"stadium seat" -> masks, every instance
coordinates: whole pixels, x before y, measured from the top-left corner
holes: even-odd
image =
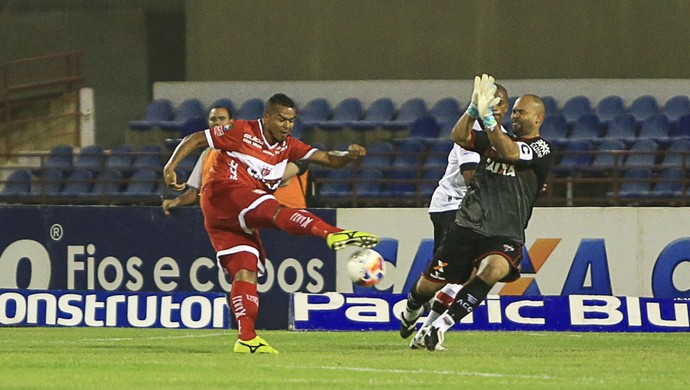
[[[666,150],[663,158],[658,167],[663,168],[681,167],[685,166],[690,171],[690,139],[681,139],[672,143]]]
[[[684,115],[690,114],[690,98],[686,95],[678,95],[669,99],[663,106],[662,111],[667,117],[671,123],[677,122],[680,117]]]
[[[206,124],[206,118],[207,116],[206,111],[199,99],[193,98],[182,101],[174,111],[173,118],[167,121],[162,121],[159,126],[162,129],[166,131],[177,131],[181,132],[187,122],[195,118],[201,118]]]
[[[636,121],[634,115],[627,113],[623,113],[609,122],[608,128],[604,139],[613,139],[622,141],[628,145],[629,145],[637,140],[636,133]]]
[[[637,198],[647,196],[650,192],[652,181],[652,170],[649,168],[638,167],[628,170],[623,177],[622,183],[618,191],[617,196],[625,198]]]
[[[215,107],[223,107],[227,109],[231,115],[233,117],[236,112],[236,110],[234,104],[231,99],[227,98],[221,98],[214,100],[207,108],[204,115],[205,117],[209,111],[210,112],[211,109]]]
[[[238,109],[236,113],[233,117],[237,119],[254,120],[261,118],[264,110],[264,101],[259,98],[254,98],[246,100]]]
[[[303,138],[304,129],[304,125],[302,120],[298,115],[295,119],[293,127],[290,134],[293,137],[302,140]]]
[[[333,116],[328,120],[318,122],[317,126],[324,130],[331,131],[340,130],[344,128],[349,127],[351,123],[361,120],[365,114],[361,100],[357,98],[346,98],[337,104],[333,110]]]
[[[36,197],[49,196],[56,196],[60,194],[63,184],[63,180],[65,173],[61,170],[57,168],[48,168],[32,180],[30,192],[31,195]]]
[[[404,198],[411,198],[417,196],[417,190],[415,185],[417,174],[415,170],[409,169],[393,169],[386,174],[386,178],[390,181],[382,188],[381,195],[384,197],[395,198],[399,199]]]
[[[545,109],[545,117],[547,117],[560,114],[558,104],[556,100],[553,96],[541,96]],[[506,114],[507,117],[510,117],[512,111],[508,111]]]
[[[429,148],[427,157],[424,163],[425,168],[438,167],[445,168],[448,164],[448,156],[453,147],[454,142],[449,139],[441,140],[444,142],[436,142],[430,145]]]
[[[555,146],[562,146],[568,141],[568,125],[563,116],[559,114],[555,114],[545,117],[540,132],[541,136]]]
[[[103,168],[104,158],[104,152],[102,147],[98,145],[89,145],[81,148],[74,158],[73,168],[76,170],[79,169],[87,169],[94,173],[98,172]]]
[[[450,139],[451,134],[454,127],[457,122],[457,120],[449,120],[440,124],[439,125],[440,129],[438,138],[441,140]]]
[[[140,148],[136,155],[132,164],[132,170],[151,169],[157,171],[161,171],[163,167],[162,154],[163,150],[161,146],[156,144],[145,145]]]
[[[601,129],[601,125],[597,116],[591,113],[589,114],[585,114],[581,116],[573,123],[571,132],[567,140],[568,143],[575,141],[577,142],[584,141],[593,142],[600,137]]]
[[[390,131],[409,129],[414,121],[423,116],[427,115],[428,111],[426,102],[420,98],[410,98],[401,105],[396,116],[393,120],[384,122],[382,125],[383,128]]]
[[[671,141],[670,133],[671,125],[666,115],[662,113],[658,113],[651,116],[642,122],[638,136],[639,139],[651,139],[661,145],[667,146]]]
[[[91,191],[94,184],[94,172],[88,169],[76,169],[66,178],[64,186],[61,192],[61,195],[69,197],[73,197],[88,196]]]
[[[610,175],[623,165],[625,158],[626,144],[621,140],[606,138],[597,147],[591,164],[587,165],[582,168],[582,171],[588,176],[600,177]]]
[[[299,116],[303,122],[303,125],[307,128],[313,128],[319,123],[328,120],[332,115],[332,111],[330,103],[324,98],[316,98],[309,101],[299,112]]]
[[[135,154],[131,145],[119,145],[112,148],[109,153],[107,153],[104,165],[104,169],[114,169],[119,170],[124,172],[122,173],[127,173],[131,172],[132,164]]]
[[[158,99],[150,102],[147,106],[142,119],[129,122],[130,129],[137,131],[142,131],[149,130],[160,125],[161,122],[169,121],[173,119],[174,115],[173,106],[171,101],[166,99]]]
[[[670,168],[663,169],[659,175],[658,180],[650,194],[651,196],[661,198],[675,198],[683,195],[683,189],[685,185],[685,178],[683,174],[683,169],[679,167],[668,167]]]
[[[349,127],[358,131],[367,131],[375,129],[381,126],[384,122],[392,120],[395,115],[395,107],[392,98],[384,97],[375,100],[368,108],[364,116],[361,120],[350,122]]]
[[[452,97],[447,97],[439,100],[430,108],[428,114],[434,118],[438,123],[442,123],[451,120],[457,121],[463,113],[461,106],[459,102],[456,98]]]
[[[650,168],[654,167],[656,158],[656,153],[658,149],[658,145],[655,141],[648,139],[640,139],[631,146],[629,150],[629,154],[622,167],[627,170],[633,168],[641,167],[646,168]]]
[[[402,166],[411,167],[415,170],[425,157],[426,145],[420,140],[412,138],[409,138],[398,141],[395,153],[395,157],[392,163],[393,168]]]
[[[592,160],[592,156],[590,152],[592,148],[593,144],[586,140],[576,140],[568,143],[563,151],[564,155],[560,162],[552,167],[552,172],[555,176],[559,177],[574,176],[582,170],[586,170]]]
[[[376,198],[380,196],[382,185],[382,180],[384,176],[383,171],[379,169],[364,169],[358,175],[358,180],[353,183],[353,193],[362,198]]]
[[[351,185],[352,171],[349,169],[334,169],[329,171],[326,177],[327,181],[322,183],[319,190],[319,197],[324,198],[337,198],[346,197],[351,195]]]
[[[209,126],[209,124],[206,116],[202,117],[194,117],[189,119],[185,121],[180,130],[179,137],[183,138],[190,134],[207,129]]]
[[[585,115],[592,114],[591,102],[589,98],[585,96],[580,95],[572,97],[565,101],[560,111],[561,115],[563,115],[566,121],[569,125],[573,125],[579,118]]]
[[[435,118],[431,116],[424,116],[417,119],[412,123],[409,134],[408,139],[418,139],[423,142],[427,140],[433,140],[437,139],[440,133],[440,128]]]
[[[97,197],[106,196],[104,197],[116,196],[122,191],[123,175],[121,171],[117,169],[104,169],[94,182],[94,185],[91,192],[92,196]]]
[[[73,160],[73,150],[72,146],[66,145],[59,145],[52,148],[43,164],[43,169],[57,169],[63,171],[64,173],[68,173],[72,170]]]
[[[29,195],[31,188],[31,172],[27,169],[17,169],[10,174],[7,178],[3,189],[0,193],[0,199],[5,200],[14,200],[15,197]]]
[[[438,186],[439,180],[444,176],[446,167],[433,167],[427,168],[424,172],[422,176],[422,182],[420,186],[420,193],[422,197],[429,199],[432,195],[435,190]]]
[[[624,101],[622,97],[617,95],[609,95],[600,100],[595,109],[595,113],[599,118],[600,122],[605,125],[607,125],[613,120],[625,112],[625,105]]]
[[[360,165],[362,169],[375,168],[388,168],[390,165],[394,157],[394,150],[395,148],[391,142],[380,141],[372,144],[367,147],[367,154],[363,159]]]
[[[687,114],[680,117],[677,122],[675,126],[671,127],[671,131],[669,135],[670,135],[671,140],[684,139],[690,139],[690,114]]]
[[[635,118],[638,123],[642,122],[649,117],[659,112],[659,108],[658,103],[655,97],[650,95],[644,95],[637,98],[632,102],[628,112],[632,114]]]
[[[158,172],[147,168],[136,170],[129,179],[125,188],[122,192],[122,195],[129,199],[135,200],[142,199],[151,199],[157,197],[157,192],[156,192],[159,180],[158,177]]]

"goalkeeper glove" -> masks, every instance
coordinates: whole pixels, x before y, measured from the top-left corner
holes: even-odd
[[[493,106],[497,104],[500,100],[500,97],[495,97],[496,89],[494,82],[494,78],[485,74],[481,78],[479,85],[478,103],[477,107],[479,115],[486,128],[493,131],[497,124],[497,122],[493,114]]]
[[[470,104],[467,108],[466,113],[471,117],[475,119],[479,117],[478,108],[478,101],[480,89],[480,77],[475,75],[474,80],[474,85]]]

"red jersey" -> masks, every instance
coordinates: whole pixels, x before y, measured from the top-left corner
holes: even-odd
[[[288,136],[285,141],[270,145],[263,134],[263,128],[260,120],[235,120],[232,125],[220,126],[205,130],[206,139],[210,148],[222,150],[217,155],[206,180],[209,183],[217,181],[228,181],[235,182],[239,185],[264,190],[272,193],[279,185],[288,162],[309,158],[317,149],[295,138]]]

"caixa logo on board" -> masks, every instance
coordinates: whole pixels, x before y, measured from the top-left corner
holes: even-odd
[[[58,289],[73,290],[138,291],[159,291],[163,292],[180,291],[216,292],[230,291],[231,285],[223,271],[218,268],[214,259],[203,257],[183,261],[169,256],[154,256],[148,252],[148,256],[114,254],[102,254],[108,250],[99,251],[96,244],[55,246],[52,253],[42,244],[34,240],[22,239],[11,243],[0,253],[0,288]],[[302,261],[292,258],[284,258],[277,264],[267,259],[265,276],[259,279],[258,292],[281,291],[288,293],[297,291],[320,292],[325,288],[324,261],[318,258]],[[64,254],[57,251],[64,248]]]

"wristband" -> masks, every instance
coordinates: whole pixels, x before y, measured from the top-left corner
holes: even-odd
[[[470,117],[475,118],[475,119],[479,117],[479,114],[477,105],[473,102],[468,105],[466,112]]]

